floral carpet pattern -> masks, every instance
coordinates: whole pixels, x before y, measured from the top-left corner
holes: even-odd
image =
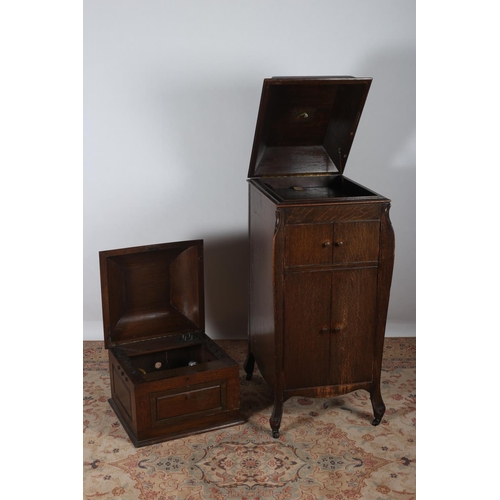
[[[247,381],[242,366],[246,354],[247,342],[243,340],[217,341],[240,365],[241,411],[246,420],[246,424],[135,449],[108,403],[110,385],[106,351],[102,342],[84,341],[84,416],[83,420],[84,468],[83,481],[84,499],[165,500],[237,500],[329,499],[334,500],[414,500],[416,469],[415,445],[416,379],[416,351],[415,338],[386,338],[382,377],[382,393],[387,409],[381,424],[376,427],[371,426],[372,412],[369,394],[363,390],[332,399],[292,398],[285,402],[279,440],[272,438],[268,421],[272,410],[272,394],[256,367],[252,380]]]

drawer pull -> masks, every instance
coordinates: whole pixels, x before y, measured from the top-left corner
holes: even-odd
[[[329,247],[331,245],[330,241],[325,241],[323,244],[324,247]]]
[[[321,330],[322,333],[327,333],[329,331],[327,327],[323,327]]]
[[[341,331],[341,328],[339,327],[334,327],[333,331],[337,333]]]
[[[342,241],[337,241],[335,244],[335,246],[338,246],[336,247],[344,245],[344,242]]]

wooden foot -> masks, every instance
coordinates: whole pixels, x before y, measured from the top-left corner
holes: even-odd
[[[247,374],[246,376],[246,380],[251,380],[253,373],[255,363],[255,359],[252,353],[250,352],[249,352],[243,366],[244,366],[244,369]]]
[[[279,430],[281,422],[283,410],[283,401],[275,401],[275,403],[271,417],[269,421],[272,430],[272,434],[273,438],[279,438],[280,435]]]
[[[381,396],[380,390],[371,392],[371,399],[374,416],[374,419],[371,424],[375,426],[379,425],[385,412],[386,408]]]

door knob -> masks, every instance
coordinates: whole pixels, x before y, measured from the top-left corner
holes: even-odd
[[[339,327],[334,327],[333,331],[337,333],[341,331],[341,328]]]
[[[330,241],[325,241],[323,244],[324,247],[329,247],[331,245]]]
[[[328,332],[328,328],[327,327],[323,327],[321,330],[322,333],[324,333]]]
[[[341,246],[345,243],[342,241],[338,241],[334,243],[336,244],[334,245],[339,246]]]

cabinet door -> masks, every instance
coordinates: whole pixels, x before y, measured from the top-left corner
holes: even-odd
[[[330,264],[332,261],[332,248],[333,226],[330,222],[329,224],[315,224],[293,225],[287,226],[285,236],[285,262],[286,266],[294,266],[317,265]]]
[[[329,384],[334,385],[372,381],[372,368],[374,352],[374,341],[377,316],[376,312],[377,298],[377,268],[339,269],[333,272],[332,287],[332,307],[330,379]]]
[[[363,222],[338,222],[334,224],[334,231],[333,260],[336,263],[349,262],[358,262],[377,261],[379,254],[379,241],[380,225],[379,221],[365,221]]]
[[[302,272],[290,273],[285,276],[284,303],[284,361],[285,387],[289,389],[328,385],[330,347],[331,303],[331,291],[332,275],[331,271],[319,271],[317,272]]]

